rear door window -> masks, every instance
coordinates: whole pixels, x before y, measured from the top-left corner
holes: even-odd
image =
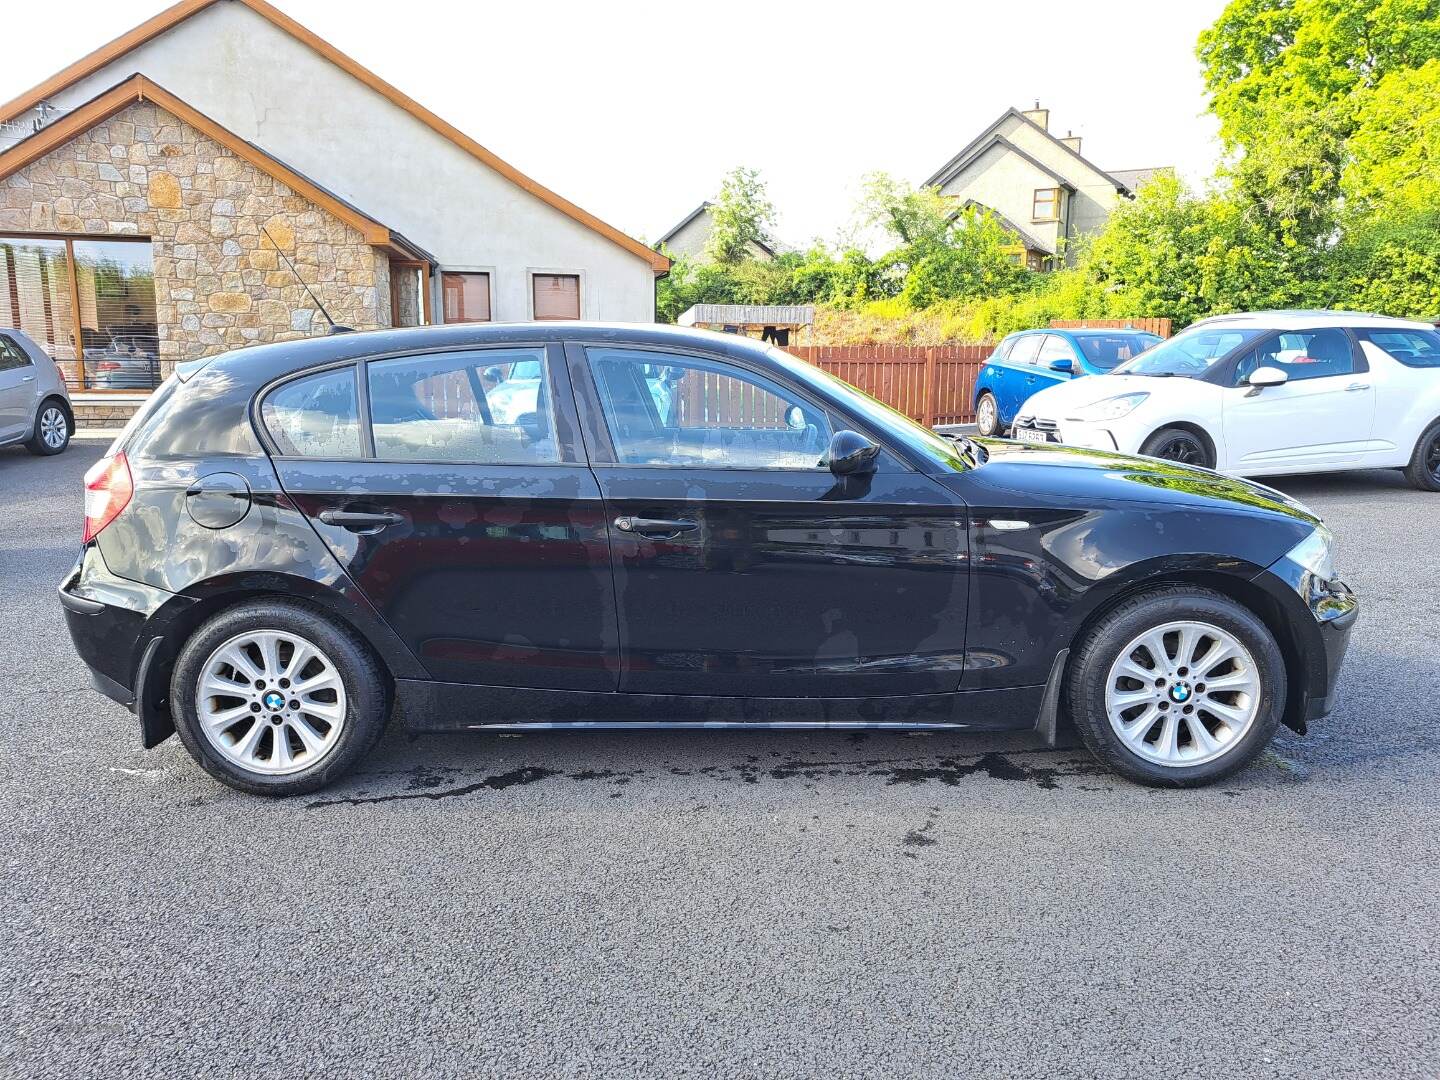
[[[362,450],[355,371],[353,366],[319,373],[284,384],[266,396],[261,408],[262,421],[281,455],[331,459],[360,458]]]
[[[32,366],[32,360],[26,351],[17,343],[5,335],[0,334],[0,371],[7,371]]]
[[[1036,362],[1036,358],[1045,335],[1032,334],[1020,337],[1011,351],[1008,359],[1011,364],[1024,365],[1032,365]]]
[[[396,358],[367,364],[370,413],[376,457],[381,460],[477,464],[542,464],[560,462],[543,348],[517,348]]]

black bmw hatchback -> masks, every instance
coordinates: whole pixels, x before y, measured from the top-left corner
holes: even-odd
[[[1282,723],[1298,731],[1326,712],[1358,603],[1334,571],[1331,535],[1314,515],[1275,490],[1174,463],[1069,448],[941,437],[790,355],[742,338],[665,328],[551,323],[381,331],[257,347],[181,366],[87,476],[83,550],[59,591],[74,641],[99,690],[134,710],[146,748],[174,734],[213,777],[249,793],[281,795],[311,791],[344,774],[374,745],[392,715],[412,730],[678,727],[1032,729],[1045,740],[1070,723],[1099,760],[1139,783],[1185,786],[1217,781],[1252,760]]]

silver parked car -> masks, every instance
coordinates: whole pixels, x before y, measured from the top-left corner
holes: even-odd
[[[33,453],[43,455],[57,454],[66,449],[74,430],[73,413],[64,380],[54,361],[31,339],[18,329],[0,329],[0,446],[21,442]]]

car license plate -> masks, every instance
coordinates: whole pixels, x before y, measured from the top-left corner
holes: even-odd
[[[1046,443],[1048,439],[1047,433],[1041,430],[1030,428],[1016,428],[1015,431],[1016,438],[1020,441],[1035,443]]]

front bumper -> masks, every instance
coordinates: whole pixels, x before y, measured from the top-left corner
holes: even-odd
[[[1119,450],[1118,440],[1110,429],[1102,425],[1070,421],[1059,421],[1032,415],[1020,415],[1012,426],[1011,437],[1023,440],[1027,438],[1019,432],[1033,432],[1036,436],[1043,435],[1045,442],[1081,448],[1115,452]]]
[[[1350,634],[1360,614],[1360,602],[1351,589],[1341,580],[1325,581],[1287,558],[1283,558],[1255,579],[1280,602],[1286,615],[1298,665],[1291,675],[1285,718],[1285,724],[1303,735],[1309,722],[1327,716],[1332,710],[1335,687],[1348,649]]]

